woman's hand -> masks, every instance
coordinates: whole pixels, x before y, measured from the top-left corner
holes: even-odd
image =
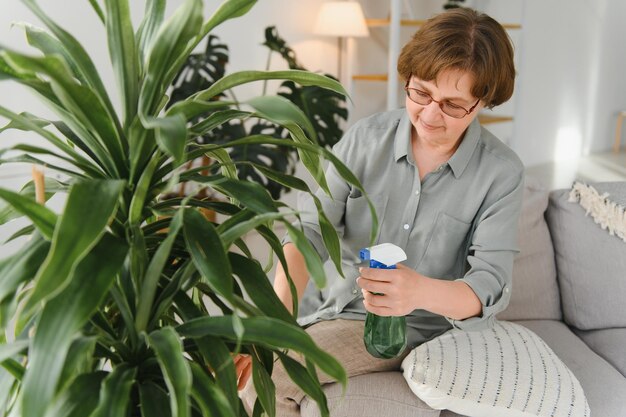
[[[366,310],[380,316],[403,316],[408,314],[419,307],[417,302],[419,293],[418,288],[422,276],[415,271],[399,263],[395,269],[360,268],[361,277],[357,278],[357,283],[362,290],[363,297]]]
[[[237,379],[238,383],[238,391],[242,390],[246,385],[251,375],[252,371],[252,360],[250,355],[244,354],[239,354],[233,357],[236,370]]]

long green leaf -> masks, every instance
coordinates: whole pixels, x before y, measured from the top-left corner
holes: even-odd
[[[27,349],[29,345],[29,340],[18,340],[10,344],[4,344],[0,345],[0,363],[16,355],[21,353]]]
[[[215,375],[216,382],[222,390],[228,399],[237,416],[239,401],[237,387],[237,375],[232,357],[224,341],[218,337],[208,336],[194,339],[198,350],[209,365],[212,371]],[[205,313],[198,308],[184,292],[178,292],[174,295],[179,313],[184,321],[200,317],[204,317]],[[197,390],[195,373],[193,390]]]
[[[100,99],[90,87],[79,84],[72,76],[66,64],[58,57],[54,55],[41,58],[28,56],[15,52],[5,50],[0,53],[14,69],[19,70],[35,71],[50,78],[53,91],[65,108],[89,133],[97,138],[101,146],[113,155],[108,157],[100,152],[99,157],[106,161],[110,161],[110,165],[115,166],[119,174],[124,172],[124,151],[119,132],[116,128],[116,118],[115,113],[110,113],[103,104]]]
[[[41,301],[52,297],[64,288],[71,278],[73,270],[78,262],[93,248],[105,231],[108,224],[115,214],[119,197],[125,185],[124,181],[116,180],[90,180],[76,183],[71,187],[65,209],[54,232],[51,248],[45,261],[35,279],[36,285],[27,305],[27,309],[31,308]]]
[[[110,56],[122,100],[125,127],[129,126],[136,115],[139,92],[139,65],[134,32],[131,19],[128,0],[105,0],[107,36]]]
[[[143,65],[147,52],[152,46],[154,39],[163,20],[165,8],[165,0],[147,0],[145,6],[145,11],[143,19],[136,34],[135,38],[138,44],[138,48],[140,55],[140,64]]]
[[[256,357],[255,355],[252,355],[252,372],[253,384],[259,400],[263,408],[269,417],[276,417],[276,394],[275,386],[270,376],[262,364]]]
[[[74,165],[83,168],[86,172],[91,173],[94,177],[102,176],[99,170],[88,160],[81,155],[72,147],[43,127],[49,125],[49,121],[35,116],[28,113],[17,114],[0,106],[0,115],[6,117],[12,121],[2,130],[11,128],[26,131],[32,131],[38,134],[75,161]],[[52,122],[56,128],[78,146],[95,161],[100,161],[91,148],[86,148],[83,143],[69,128],[65,123],[59,122]]]
[[[329,412],[326,397],[317,379],[310,375],[306,367],[287,355],[281,352],[276,352],[287,373],[292,380],[311,398],[316,401],[323,417],[329,417]]]
[[[0,415],[6,415],[8,408],[12,405],[10,400],[13,396],[13,392],[15,385],[15,378],[7,370],[0,366]]]
[[[17,211],[27,216],[33,223],[45,238],[51,240],[57,220],[57,216],[54,212],[30,198],[8,190],[0,188],[0,197],[9,203]]]
[[[34,0],[22,0],[26,5],[51,31],[54,35],[65,47],[69,56],[72,56],[76,66],[80,71],[84,79],[88,80],[89,85],[94,89],[111,114],[114,114],[114,108],[110,100],[105,87],[97,71],[96,67],[84,48],[74,37],[58,25],[44,13]]]
[[[250,220],[239,222],[232,227],[224,229],[220,233],[225,248],[229,248],[232,243],[237,239],[245,235],[249,232],[262,225],[268,224],[274,220],[283,218],[288,215],[294,213],[290,212],[281,212],[279,213],[275,213],[257,214]]]
[[[264,274],[259,264],[255,261],[238,254],[233,253],[229,253],[229,259],[233,268],[233,272],[239,277],[246,291],[250,298],[263,313],[269,316],[277,318],[297,326],[296,321],[279,299],[269,282],[267,275]]]
[[[88,0],[94,10],[100,21],[104,24],[105,22],[105,17],[104,12],[103,12],[98,0]]]
[[[205,38],[210,31],[215,27],[226,20],[240,16],[249,11],[251,7],[255,4],[257,0],[225,0],[222,4],[209,20],[199,29],[197,36],[188,43],[183,51],[179,54],[177,58],[172,64],[165,78],[167,86],[172,83],[182,66],[186,61],[188,57],[198,45],[201,40]]]
[[[51,244],[37,234],[25,244],[23,248],[14,256],[3,259],[0,263],[0,301],[2,301],[10,294],[16,291],[20,284],[34,277],[45,258]]]
[[[172,80],[166,78],[169,71],[177,73],[179,68],[173,68],[174,64],[180,55],[184,53],[190,40],[197,36],[202,23],[202,0],[186,0],[164,24],[159,31],[148,53],[145,71],[145,81],[140,92],[139,103],[139,114],[142,118],[156,115],[165,92]]]
[[[344,277],[342,266],[342,262],[340,240],[336,230],[323,210],[323,207],[318,197],[311,193],[318,212],[318,220],[321,230],[324,246],[327,250],[332,261],[340,276]]]
[[[234,18],[239,17],[245,14],[256,4],[257,0],[228,0],[223,2],[220,6],[202,27],[202,33],[201,37],[205,36],[214,28],[225,21]]]
[[[170,394],[170,405],[173,417],[186,417],[190,415],[190,405],[188,399],[192,383],[192,374],[188,363],[183,354],[182,345],[178,335],[174,329],[170,327],[164,327],[150,334],[149,338],[150,344],[155,352]]]
[[[316,132],[311,122],[302,110],[290,101],[281,96],[258,96],[245,102],[256,110],[256,112],[265,116],[277,124],[284,126],[295,124],[303,128],[311,139],[316,142]]]
[[[150,129],[154,129],[156,141],[160,149],[165,153],[173,157],[175,165],[179,165],[183,160],[184,152],[187,139],[187,131],[186,122],[182,114],[175,114],[175,115],[159,118],[152,118],[146,117],[144,121],[144,126]]]
[[[221,100],[204,102],[206,101],[186,99],[177,102],[167,110],[166,114],[169,116],[171,115],[182,114],[187,121],[194,119],[197,115],[205,113],[212,113],[218,110],[226,108],[236,104],[236,102]]]
[[[242,120],[251,117],[252,113],[244,111],[230,109],[228,110],[218,111],[211,114],[190,128],[191,135],[200,136],[207,134],[218,126],[222,125],[232,120],[238,119]],[[185,114],[188,118],[192,118],[203,112],[198,110],[198,113]]]
[[[182,224],[183,210],[180,210],[175,216],[170,225],[168,236],[158,247],[146,271],[145,277],[140,289],[135,325],[138,333],[145,331],[149,320],[159,280],[170,254],[171,250]]]
[[[192,259],[195,265],[212,289],[224,297],[228,300],[232,300],[233,296],[233,282],[231,274],[231,268],[220,238],[214,226],[207,220],[197,210],[186,209],[183,220],[185,240]]]
[[[44,417],[81,417],[90,416],[96,408],[98,404],[101,385],[108,373],[99,370],[98,372],[83,374],[74,379],[70,385],[56,397]]]
[[[100,394],[100,397],[97,409],[91,415],[91,417],[118,417],[127,415],[130,401],[130,395],[131,389],[135,381],[136,369],[125,363],[116,367],[103,382]]]
[[[343,86],[338,82],[328,77],[302,70],[284,70],[282,71],[242,71],[233,73],[226,76],[217,81],[207,89],[196,93],[193,97],[194,100],[203,100],[207,101],[225,91],[242,84],[265,80],[289,80],[305,86],[310,85],[314,85],[334,91],[341,94],[347,94]]]
[[[224,394],[209,377],[204,370],[199,367],[197,363],[191,363],[191,369],[193,376],[193,383],[191,393],[193,397],[199,405],[202,411],[202,415],[210,416],[231,417],[237,417],[237,413],[233,410],[233,405]]]
[[[304,257],[307,269],[309,272],[311,278],[315,283],[318,288],[324,288],[326,284],[326,277],[322,261],[312,245],[305,236],[304,233],[287,222],[284,222],[292,241]]]
[[[308,144],[312,141],[305,135],[299,124],[293,121],[289,120],[290,116],[280,106],[276,109],[266,103],[262,110],[256,112],[254,115],[268,120],[285,128],[289,131],[291,137],[295,142]],[[298,153],[302,162],[305,167],[311,174],[315,180],[326,193],[330,193],[323,171],[323,166],[321,162],[319,152],[311,152],[305,149],[297,148]],[[285,103],[284,107],[288,108],[294,105],[284,99],[289,105]]]
[[[88,81],[82,77],[82,75],[77,67],[75,62],[61,42],[42,29],[26,23],[22,23],[26,33],[28,43],[32,46],[40,50],[45,55],[50,55],[54,54],[61,55],[72,70],[74,75],[83,82],[87,83]]]
[[[236,371],[232,356],[223,340],[217,337],[206,336],[206,337],[195,339],[195,342],[200,352],[209,365],[215,376],[215,382],[227,397],[229,403],[237,415],[239,404],[237,386],[237,378]],[[194,386],[195,384],[195,375],[194,377]],[[201,312],[198,316],[202,315]]]
[[[171,413],[168,394],[158,386],[150,381],[139,385],[140,402],[142,417],[152,417],[156,416],[163,417],[172,417]]]
[[[160,159],[158,153],[152,157],[152,158],[144,170],[134,190],[134,193],[130,205],[129,222],[132,226],[136,226],[143,221],[143,214],[147,197],[151,185],[154,172],[158,165]]]
[[[88,320],[106,295],[124,261],[128,248],[125,242],[106,234],[87,256],[79,263],[69,283],[57,296],[49,300],[42,311],[29,357],[29,369],[26,375],[23,388],[23,409],[25,417],[43,415],[45,408],[55,392],[67,354],[75,334]],[[71,304],[66,301],[73,300]]]
[[[207,184],[223,193],[240,202],[254,212],[261,214],[278,211],[275,203],[269,194],[260,184],[249,181],[236,179],[232,179],[219,175],[209,176],[197,175],[189,178],[200,183]]]
[[[302,353],[328,375],[345,385],[346,381],[346,373],[339,363],[331,356],[317,347],[311,338],[304,330],[280,320],[267,317],[250,317],[241,319],[244,327],[243,343],[252,343],[275,348],[285,348]],[[237,337],[232,327],[232,321],[230,317],[225,316],[221,317],[206,317],[193,319],[177,327],[178,333],[184,336],[195,338],[210,335],[224,337],[234,341]]]
[[[98,338],[95,336],[91,336],[87,337],[79,337],[74,340],[69,348],[60,378],[61,385],[65,385],[80,375],[91,372],[93,369],[94,361],[98,360],[94,356],[95,347]]]

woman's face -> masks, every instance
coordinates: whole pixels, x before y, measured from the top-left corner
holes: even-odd
[[[413,127],[412,137],[434,146],[455,146],[469,125],[484,106],[482,101],[478,103],[471,113],[460,119],[452,117],[444,113],[437,102],[433,101],[427,105],[421,105],[413,101],[407,96],[406,101],[406,109]],[[408,87],[417,89],[431,96],[433,100],[441,102],[446,101],[451,104],[469,110],[479,100],[470,93],[474,81],[471,73],[456,70],[443,70],[435,80],[431,81],[420,80],[414,76],[409,79]]]

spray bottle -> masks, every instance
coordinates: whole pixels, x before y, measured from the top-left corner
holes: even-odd
[[[404,316],[380,316],[367,312],[365,324],[364,339],[364,343],[368,352],[375,357],[387,359],[394,358],[404,351],[407,343],[406,338],[406,321]],[[368,260],[370,268],[389,269],[395,269],[397,263],[407,259],[405,252],[399,247],[390,243],[385,243],[360,250],[359,256],[363,260]]]

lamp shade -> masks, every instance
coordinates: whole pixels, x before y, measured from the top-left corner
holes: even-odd
[[[314,29],[315,34],[346,37],[359,37],[368,36],[369,33],[365,21],[362,9],[358,2],[342,1],[338,2],[333,1],[322,4]]]

